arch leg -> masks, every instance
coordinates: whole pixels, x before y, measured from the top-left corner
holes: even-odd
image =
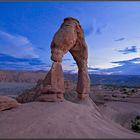
[[[40,100],[45,101],[63,101],[64,97],[64,77],[61,64],[60,62],[53,62],[52,66],[50,70],[43,81],[43,88],[42,88]]]
[[[76,91],[78,92],[78,97],[81,99],[85,99],[88,95],[90,88],[90,81],[87,69],[87,63],[84,59],[82,62],[82,59],[79,63],[78,61],[78,78],[77,87]]]
[[[81,50],[76,50],[72,49],[74,50],[70,50],[70,52],[72,55],[77,64],[78,68],[78,79],[76,91],[78,92],[78,98],[83,99],[85,99],[87,97],[90,90],[90,80],[87,69],[87,58],[86,54],[85,57],[83,57],[84,55],[85,54],[81,55],[82,54]]]

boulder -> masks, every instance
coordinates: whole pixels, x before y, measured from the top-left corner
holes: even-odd
[[[0,96],[0,111],[4,111],[5,110],[14,108],[19,106],[20,105],[16,100],[11,97],[5,96]]]

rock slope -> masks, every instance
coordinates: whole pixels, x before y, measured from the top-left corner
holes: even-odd
[[[124,128],[121,126],[103,116],[104,115],[98,112],[100,112],[96,105],[89,99],[85,101],[84,102],[79,100],[75,101],[75,103],[65,100],[62,102],[36,102],[26,103],[21,105],[17,108],[15,108],[11,110],[4,111],[0,113],[0,138],[140,138],[140,135]]]

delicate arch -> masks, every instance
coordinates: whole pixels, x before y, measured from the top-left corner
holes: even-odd
[[[64,77],[62,68],[61,64],[63,56],[68,52],[70,52],[76,62],[76,63],[78,67],[78,78],[77,87],[76,91],[78,92],[78,97],[81,99],[85,99],[87,96],[89,92],[90,88],[90,80],[88,75],[87,66],[88,51],[84,36],[84,33],[79,21],[77,19],[70,17],[64,19],[64,21],[60,27],[60,28],[55,34],[52,41],[51,46],[51,58],[53,62],[52,66],[50,70],[43,81],[43,87],[41,93],[45,96],[43,97],[45,101],[58,101],[58,100],[62,101],[64,97],[63,98],[64,90]]]

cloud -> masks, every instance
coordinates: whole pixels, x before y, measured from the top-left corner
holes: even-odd
[[[111,62],[114,63],[122,65],[131,64],[139,63],[140,62],[140,58],[135,58],[133,59],[120,61]]]
[[[97,71],[101,69],[99,68],[98,68],[88,67],[88,70],[95,71]]]
[[[98,35],[102,34],[101,28],[97,28],[96,33]]]
[[[94,68],[94,66],[88,66],[88,73],[91,74],[102,74],[101,70],[103,69],[99,68]]]
[[[21,58],[25,57],[23,58],[36,58],[40,57],[35,53],[33,46],[34,47],[30,40],[27,37],[19,35],[14,35],[6,32],[0,31],[0,47],[1,53],[10,55],[16,57]]]
[[[38,47],[38,49],[44,51],[45,49],[41,47]]]
[[[126,39],[123,37],[115,40],[113,41],[122,41]]]
[[[73,59],[63,59],[63,61],[71,61]]]
[[[75,66],[77,66],[73,64],[69,65],[73,67]]]
[[[113,73],[114,74],[130,75],[140,75],[140,70],[139,72],[140,66],[140,58],[136,58],[134,59],[126,60],[122,61],[114,62],[122,65],[111,69],[105,70],[108,71],[109,71]]]
[[[15,57],[5,54],[0,54],[0,69],[13,69],[18,70],[16,69],[25,70],[34,70],[43,69],[47,69],[47,68],[52,66],[48,65],[47,65],[44,63],[38,58],[19,58]]]
[[[132,59],[119,61],[111,62],[112,63],[119,64],[119,65],[112,68],[101,69],[99,68],[88,67],[88,71],[90,74],[94,74],[107,75],[140,75],[140,70],[139,72],[140,66],[140,57],[136,58],[134,58]]]
[[[123,54],[126,54],[133,53],[137,52],[137,47],[136,46],[132,46],[130,47],[126,47],[126,48],[122,50],[119,50],[117,51]]]
[[[32,65],[36,65],[45,64],[38,58],[19,58],[15,57],[5,54],[0,54],[0,58],[1,62],[27,62]]]
[[[140,70],[139,72],[140,66],[140,58],[134,58],[134,59],[119,61],[111,62],[114,63],[118,64],[120,65],[113,68],[104,69],[100,69],[100,71],[97,71],[97,73],[104,74],[120,75],[140,75]]]
[[[78,72],[75,70],[63,70],[64,74],[66,73],[69,74],[74,74]]]
[[[98,26],[95,32],[96,35],[98,35],[102,34],[104,29],[106,29],[108,25],[106,24],[103,25],[99,27]]]
[[[87,29],[86,27],[84,31],[85,35],[86,36],[90,35],[94,30],[92,23],[91,25],[88,25]]]

